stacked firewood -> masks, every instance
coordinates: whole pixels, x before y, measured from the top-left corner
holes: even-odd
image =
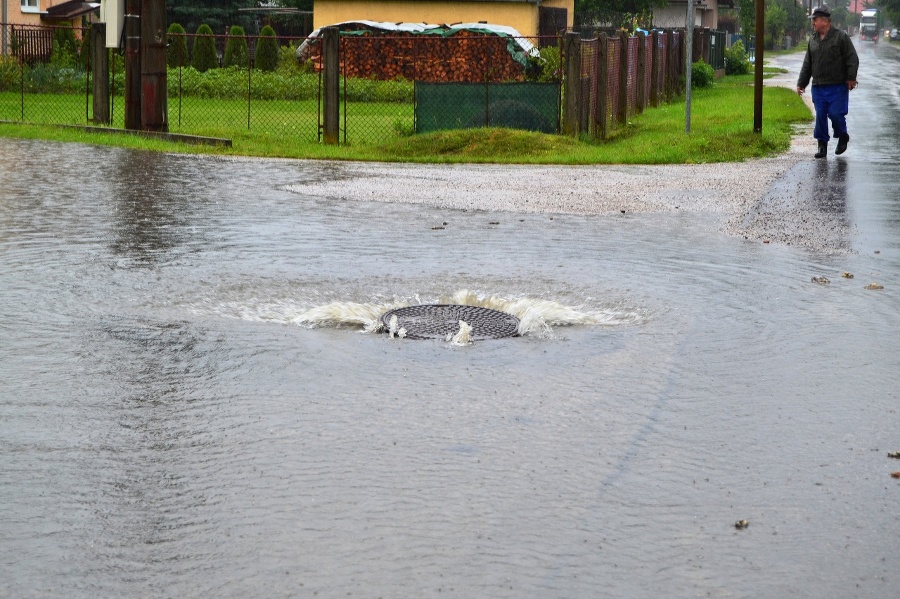
[[[428,35],[391,31],[382,35],[377,32],[367,32],[361,35],[342,35],[340,53],[341,71],[345,76],[387,80],[399,78],[429,82],[450,82],[523,81],[525,67],[513,58],[508,49],[508,39],[495,35],[462,30],[451,36]],[[308,43],[302,60],[311,60],[317,70],[321,69],[321,43]]]

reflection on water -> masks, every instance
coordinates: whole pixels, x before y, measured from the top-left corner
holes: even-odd
[[[840,158],[833,160],[818,160],[814,163],[816,167],[813,182],[813,188],[812,195],[820,210],[839,214],[843,219],[846,208],[847,182],[847,160]]]
[[[890,173],[848,160],[802,163],[746,219],[765,219],[789,241],[814,232],[833,242],[831,253],[722,235],[717,215],[655,214],[632,218],[488,214],[396,205],[349,204],[289,193],[290,182],[329,174],[308,163],[216,160],[0,139],[0,156],[41,154],[49,166],[24,180],[20,171],[0,167],[0,486],[0,595],[12,597],[178,596],[455,596],[468,597],[783,595],[882,597],[900,581],[892,560],[894,488],[886,451],[896,441],[898,290],[900,246]],[[459,346],[357,334],[389,307],[446,301],[499,308],[533,321],[528,335]],[[880,293],[864,290],[869,274],[886,284]],[[805,212],[790,229],[792,204]],[[831,285],[811,284],[812,275],[826,275]]]

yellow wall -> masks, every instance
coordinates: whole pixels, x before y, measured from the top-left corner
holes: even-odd
[[[505,1],[493,2],[475,1],[466,2],[391,0],[314,0],[313,28],[317,28],[346,21],[362,20],[440,24],[486,21],[491,24],[510,26],[526,36],[536,36],[538,32],[538,4],[529,1],[517,2]],[[569,27],[573,21],[574,0],[545,0],[544,6],[568,8]]]

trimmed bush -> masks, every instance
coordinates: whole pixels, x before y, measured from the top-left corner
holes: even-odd
[[[239,26],[232,26],[228,36],[223,59],[223,67],[227,68],[234,66],[245,68],[249,66],[249,50],[245,33],[243,28]]]
[[[691,77],[691,88],[702,88],[712,86],[714,82],[714,71],[711,65],[710,65],[701,59],[692,64]]]
[[[183,67],[190,64],[187,42],[184,29],[179,23],[172,23],[167,30],[168,38],[167,37],[168,45],[166,55],[167,66],[171,68]]]
[[[731,48],[727,48],[724,53],[726,75],[741,75],[750,73],[751,67],[743,42],[739,40],[733,44]]]
[[[267,25],[261,30],[256,49],[255,58],[255,68],[265,71],[274,71],[277,69],[281,54],[278,44],[275,32],[271,27]]]
[[[191,65],[199,72],[205,72],[218,67],[218,61],[216,52],[215,41],[212,30],[207,24],[201,24],[197,31],[197,36],[194,41]]]

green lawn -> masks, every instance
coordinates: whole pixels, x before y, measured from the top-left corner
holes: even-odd
[[[473,129],[413,135],[413,105],[409,103],[377,102],[350,102],[341,122],[343,143],[345,122],[347,144],[328,145],[318,142],[318,109],[316,100],[276,101],[253,100],[249,112],[246,100],[183,98],[169,98],[169,122],[171,132],[232,139],[232,148],[199,147],[112,133],[101,134],[36,125],[0,124],[0,136],[46,138],[171,151],[204,152],[254,156],[431,162],[477,162],[587,164],[641,163],[646,164],[724,162],[775,154],[788,149],[794,124],[811,120],[810,112],[801,99],[788,88],[765,87],[762,135],[753,132],[753,75],[724,78],[711,87],[692,91],[691,134],[685,133],[685,104],[683,99],[634,115],[604,140],[571,137],[501,129]],[[81,95],[27,94],[24,105],[24,120],[35,123],[87,125],[85,96]],[[0,92],[0,121],[23,121],[23,104],[17,92]],[[118,97],[113,108],[115,127],[121,128],[125,104]]]

